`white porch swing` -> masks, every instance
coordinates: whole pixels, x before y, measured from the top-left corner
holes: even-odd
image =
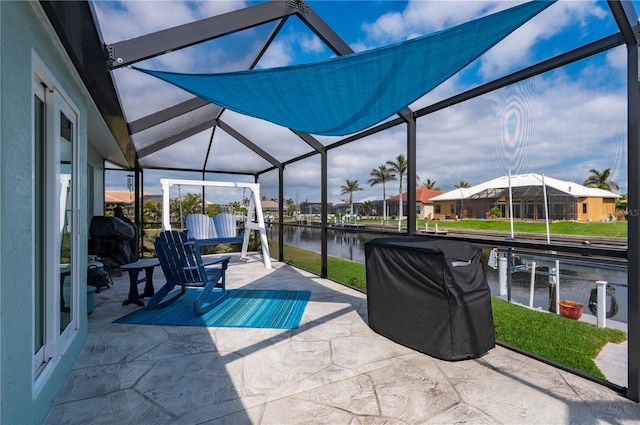
[[[256,183],[230,182],[194,180],[168,179],[160,179],[163,194],[162,213],[162,227],[163,231],[171,230],[169,200],[170,188],[174,185],[213,187],[228,188],[238,188],[247,189],[251,191],[248,208],[242,245],[241,258],[245,258],[247,254],[248,246],[250,235],[250,230],[259,230],[263,261],[265,268],[270,269],[271,265],[269,249],[260,197],[260,185]]]

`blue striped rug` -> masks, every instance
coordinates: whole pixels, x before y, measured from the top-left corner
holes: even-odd
[[[186,294],[172,304],[159,310],[148,311],[140,309],[112,322],[114,323],[184,326],[260,328],[293,329],[298,327],[310,295],[310,291],[272,290],[228,290],[227,294],[221,302],[209,312],[199,316],[193,313],[193,302],[202,289],[196,288],[188,288]]]

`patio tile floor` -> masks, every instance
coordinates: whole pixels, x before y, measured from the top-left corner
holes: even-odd
[[[244,260],[235,257],[227,271],[228,288],[294,289],[311,290],[312,294],[299,328],[294,330],[180,327],[116,324],[112,321],[136,309],[134,305],[122,306],[128,292],[128,276],[114,277],[114,286],[95,295],[95,312],[89,317],[89,337],[46,420],[46,424],[306,424],[606,424],[639,423],[640,406],[605,387],[498,346],[481,358],[456,362],[438,360],[397,344],[373,332],[367,325],[366,295],[282,263],[274,262],[272,270],[266,270],[257,256]],[[157,287],[165,280],[158,267],[154,279]]]

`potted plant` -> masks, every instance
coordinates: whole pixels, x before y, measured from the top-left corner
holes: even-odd
[[[564,317],[572,319],[577,320],[581,317],[584,307],[584,305],[578,302],[566,300],[562,300],[558,302],[560,310],[560,314]]]

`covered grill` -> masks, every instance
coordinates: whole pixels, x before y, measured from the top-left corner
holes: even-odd
[[[90,233],[89,245],[88,250],[90,255],[96,255],[102,258],[111,260],[111,262],[105,262],[107,267],[118,267],[138,260],[137,241],[136,235],[137,231],[136,226],[132,223],[124,219],[116,217],[98,216],[94,216],[91,221],[89,233]]]
[[[469,243],[437,238],[407,237],[392,237],[371,240],[365,244],[369,327],[378,333],[398,343],[440,359],[449,360],[460,360],[481,356],[496,345],[490,291],[481,261],[481,249]]]

